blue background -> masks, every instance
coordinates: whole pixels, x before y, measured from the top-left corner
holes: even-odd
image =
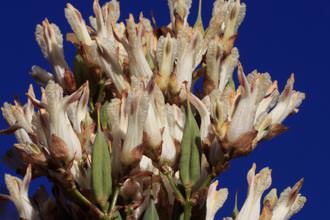
[[[269,71],[274,79],[278,79],[281,90],[291,72],[296,72],[296,83],[295,88],[306,93],[307,97],[301,108],[300,113],[291,117],[284,122],[290,129],[285,133],[271,141],[261,143],[253,153],[247,157],[232,161],[230,171],[223,174],[220,179],[222,187],[229,187],[230,196],[221,212],[221,216],[230,215],[232,209],[235,192],[239,191],[239,206],[244,201],[247,187],[246,178],[246,173],[255,160],[258,168],[268,166],[272,167],[273,186],[281,190],[294,183],[302,177],[306,177],[302,193],[307,196],[308,201],[303,210],[292,219],[329,219],[330,197],[329,158],[330,160],[329,123],[330,103],[329,92],[330,66],[329,59],[330,43],[330,2],[326,0],[311,1],[303,0],[277,0],[255,1],[245,1],[248,7],[247,16],[240,29],[237,44],[246,73],[256,68],[260,71]],[[43,67],[48,67],[35,41],[34,36],[35,25],[41,22],[45,17],[59,25],[63,33],[70,31],[69,27],[65,20],[63,11],[66,1],[58,0],[29,0],[27,1],[2,1],[0,17],[1,23],[0,46],[0,103],[11,101],[16,95],[25,101],[25,93],[32,80],[28,74],[32,65],[37,64]],[[121,0],[122,11],[121,19],[126,18],[131,10],[137,18],[139,11],[143,11],[146,17],[150,17],[150,11],[154,12],[158,24],[165,24],[169,23],[169,18],[166,0],[141,0],[137,1]],[[70,2],[80,10],[86,19],[92,14],[92,1],[73,0]],[[2,202],[0,208],[0,219],[17,219],[13,205]],[[0,140],[0,155],[3,156],[5,152],[14,142],[14,138],[10,136],[2,136]],[[206,25],[211,15],[212,0],[204,0],[203,17]],[[4,173],[13,171],[0,164],[0,184],[2,192],[6,192],[3,177]],[[75,49],[70,43],[65,43],[65,51],[68,62],[71,62]],[[197,1],[193,0],[194,6],[189,20],[193,22],[196,16]],[[47,183],[43,179],[35,181],[32,185],[31,192],[35,190],[40,183]],[[0,129],[7,126],[1,117]]]

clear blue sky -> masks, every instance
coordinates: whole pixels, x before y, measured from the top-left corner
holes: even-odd
[[[330,208],[330,180],[329,176],[330,146],[329,142],[330,106],[329,90],[330,70],[329,54],[330,50],[330,2],[326,0],[312,1],[302,0],[277,0],[255,1],[245,1],[248,7],[247,16],[240,29],[237,44],[241,54],[241,60],[247,72],[256,69],[270,72],[273,78],[279,81],[281,89],[292,71],[296,73],[296,82],[295,89],[306,92],[306,98],[299,113],[285,121],[290,130],[271,141],[259,144],[257,149],[249,156],[232,162],[231,169],[220,177],[222,186],[229,187],[231,197],[226,203],[222,213],[228,215],[232,211],[234,192],[239,191],[239,204],[241,205],[245,197],[247,185],[245,176],[252,163],[257,162],[258,169],[269,165],[273,170],[273,186],[281,190],[287,186],[295,183],[300,177],[305,177],[305,184],[301,192],[308,197],[308,202],[303,210],[292,219],[330,219],[327,215]],[[70,29],[65,20],[63,10],[67,1],[59,0],[27,0],[23,1],[1,1],[0,63],[1,69],[0,92],[0,103],[7,101],[12,101],[14,96],[19,96],[21,100],[25,100],[24,94],[32,80],[28,73],[32,65],[37,64],[44,67],[48,67],[35,41],[34,36],[35,25],[39,23],[46,17],[51,21],[57,23],[65,34]],[[159,24],[165,24],[169,22],[169,18],[166,0],[121,0],[122,11],[121,19],[126,18],[131,10],[136,17],[142,10],[147,18],[152,10]],[[81,10],[86,19],[92,13],[92,0],[72,0],[71,3]],[[7,206],[1,203],[0,210],[5,210],[0,219],[17,219],[13,211],[13,205]],[[0,143],[0,157],[14,142],[13,137],[3,136]],[[210,17],[213,0],[204,0],[203,16],[205,25]],[[5,172],[14,172],[0,164],[0,191],[5,192],[3,177]],[[66,42],[65,46],[68,62],[72,61],[74,47]],[[193,0],[194,6],[190,19],[195,20],[197,0]],[[39,184],[45,181],[38,181],[32,185],[32,192]],[[0,122],[0,128],[7,127],[1,117]]]

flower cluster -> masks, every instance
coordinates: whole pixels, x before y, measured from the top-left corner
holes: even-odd
[[[156,27],[155,18],[149,20],[141,13],[137,22],[131,14],[125,22],[119,22],[120,8],[118,0],[112,0],[101,6],[98,0],[93,1],[94,16],[89,17],[89,26],[77,9],[69,3],[65,9],[65,16],[73,31],[65,36],[78,50],[71,68],[65,58],[63,47],[63,37],[59,28],[46,19],[36,27],[35,36],[43,54],[50,64],[50,72],[38,66],[32,66],[31,75],[41,87],[41,97],[37,98],[31,85],[27,93],[28,101],[24,106],[17,99],[13,104],[5,103],[2,108],[3,115],[10,127],[0,133],[15,133],[17,142],[6,160],[26,176],[23,181],[9,175],[5,177],[10,196],[2,195],[14,202],[21,219],[57,219],[61,218],[78,219],[179,219],[181,214],[184,219],[197,218],[213,219],[226,200],[228,193],[226,189],[217,190],[218,181],[211,181],[227,168],[231,159],[249,154],[261,140],[272,138],[288,129],[282,123],[290,114],[295,113],[305,97],[304,93],[293,90],[294,74],[290,76],[284,89],[280,92],[276,81],[272,81],[269,73],[261,73],[256,70],[246,75],[239,60],[239,50],[234,46],[238,33],[238,29],[245,17],[246,5],[238,0],[216,0],[208,27],[204,29],[201,17],[201,0],[197,22],[192,28],[187,21],[192,0],[168,0],[171,23],[162,27]],[[286,220],[301,209],[306,199],[298,194],[302,184],[301,180],[292,188],[285,189],[278,200],[274,189],[265,198],[264,207],[260,215],[260,201],[263,193],[271,184],[270,170],[266,168],[255,175],[255,164],[248,173],[249,191],[246,201],[234,218],[238,220],[255,219]],[[46,176],[53,184],[54,200],[47,197],[44,190],[38,190],[34,200],[30,200],[27,191],[31,177]],[[238,84],[233,81],[234,73],[237,68]],[[202,83],[198,92],[194,92],[198,86],[198,82]]]

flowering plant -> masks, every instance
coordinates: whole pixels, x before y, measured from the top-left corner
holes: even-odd
[[[213,180],[228,168],[230,160],[249,154],[261,140],[272,138],[288,129],[281,123],[291,114],[296,112],[306,95],[293,89],[294,75],[290,76],[284,89],[280,94],[276,81],[272,81],[270,74],[256,71],[246,75],[239,60],[239,50],[234,46],[238,33],[238,29],[245,17],[246,5],[238,0],[216,0],[208,27],[204,29],[201,14],[202,1],[200,0],[198,19],[192,28],[187,21],[192,0],[168,0],[171,22],[168,26],[157,27],[155,17],[150,20],[141,14],[137,23],[131,14],[125,23],[119,22],[120,8],[118,0],[113,0],[100,7],[99,0],[93,2],[94,15],[89,18],[90,25],[86,24],[79,11],[69,3],[65,9],[65,15],[73,31],[65,36],[77,49],[73,66],[69,66],[64,56],[62,35],[58,27],[46,19],[36,27],[36,39],[44,56],[50,63],[52,73],[38,66],[32,66],[32,75],[41,87],[41,98],[36,98],[32,84],[27,92],[28,102],[24,105],[15,99],[14,104],[5,103],[2,108],[3,115],[9,125],[9,129],[1,130],[2,134],[15,133],[17,142],[6,160],[24,175],[24,180],[6,174],[5,179],[9,194],[0,197],[11,200],[15,205],[21,219],[188,219],[194,218],[211,220],[227,200],[228,189],[218,189],[218,180]],[[302,186],[302,180],[282,192],[278,199],[276,189],[272,189],[264,199],[262,211],[260,206],[262,195],[271,185],[271,169],[265,168],[256,174],[256,164],[247,173],[248,195],[240,211],[236,208],[232,216],[223,219],[248,220],[287,220],[302,208],[307,199],[298,193]],[[45,175],[53,184],[53,195],[49,196],[41,187],[31,199],[28,193],[30,179]],[[239,83],[234,83],[233,76],[236,69]]]

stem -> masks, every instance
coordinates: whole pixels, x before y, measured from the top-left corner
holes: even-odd
[[[69,191],[71,195],[81,203],[86,206],[90,208],[93,212],[95,212],[99,218],[102,218],[104,215],[95,205],[88,200],[85,196],[81,194],[79,190],[76,188],[73,189]]]
[[[184,220],[189,220],[191,219],[192,211],[192,206],[190,202],[188,200],[184,206]]]
[[[119,193],[119,187],[116,187],[114,192],[111,204],[109,211],[110,212],[110,216],[114,215],[113,214],[114,209],[116,205]]]
[[[169,182],[171,187],[176,195],[176,197],[181,204],[185,204],[185,200],[182,194],[178,188],[177,188],[172,176],[171,176],[169,172],[166,172],[165,175],[167,178]]]
[[[209,174],[201,186],[200,186],[199,190],[203,189],[207,187],[209,187],[209,186],[211,182],[214,178],[214,175],[213,174]]]

